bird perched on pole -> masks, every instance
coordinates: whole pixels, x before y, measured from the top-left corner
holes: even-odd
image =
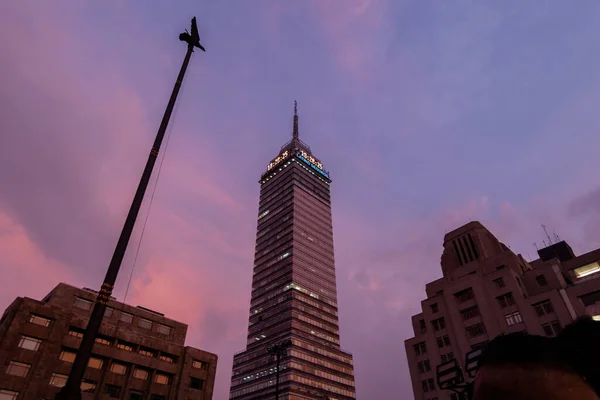
[[[206,51],[204,47],[200,43],[200,39],[197,27],[196,21],[196,17],[193,17],[191,21],[191,35],[187,30],[179,35],[179,39],[187,43],[191,46],[199,48],[203,51]]]

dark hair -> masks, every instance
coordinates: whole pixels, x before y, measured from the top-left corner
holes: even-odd
[[[591,318],[586,316],[580,318],[573,323],[564,328],[556,338],[562,357],[578,374],[582,376],[598,395],[600,395],[600,322],[595,321]]]
[[[561,358],[553,339],[519,332],[497,336],[485,347],[479,360],[478,368],[485,366],[496,366],[508,364],[527,366],[543,365],[563,369],[567,368]]]
[[[581,317],[571,324],[564,328],[556,338],[550,338],[522,333],[513,333],[499,336],[492,340],[484,349],[478,363],[478,369],[484,366],[517,365],[524,367],[531,367],[538,366],[571,372],[582,377],[595,392],[600,396],[600,322],[596,321],[589,317]]]

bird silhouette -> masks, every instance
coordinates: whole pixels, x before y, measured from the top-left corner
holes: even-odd
[[[178,36],[180,40],[185,42],[194,47],[200,48],[202,51],[206,51],[204,47],[200,43],[200,39],[197,27],[196,21],[196,17],[193,17],[191,21],[191,34],[186,30]]]

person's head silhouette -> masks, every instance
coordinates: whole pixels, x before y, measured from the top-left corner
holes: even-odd
[[[567,330],[564,339],[553,339],[521,333],[516,333],[499,336],[490,342],[484,351],[479,361],[479,366],[473,389],[473,400],[498,400],[503,399],[522,400],[561,400],[565,399],[594,400],[600,399],[582,373],[574,364],[574,359],[569,357],[569,353],[573,348],[570,344],[572,339]],[[580,335],[575,331],[574,336]]]

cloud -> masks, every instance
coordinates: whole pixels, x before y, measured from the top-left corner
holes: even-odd
[[[568,215],[573,218],[582,223],[582,241],[589,247],[597,247],[600,243],[600,188],[597,188],[579,197],[572,200],[568,206]]]
[[[60,281],[70,281],[77,284],[67,266],[47,256],[34,242],[24,227],[0,209],[0,269],[3,276],[9,279],[10,284],[5,284],[0,291],[0,309],[5,309],[16,297],[29,297],[35,299],[40,299]]]

